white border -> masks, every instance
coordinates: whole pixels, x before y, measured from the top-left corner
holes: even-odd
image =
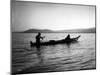
[[[10,58],[11,54],[9,53],[11,53],[10,46],[10,0],[0,0],[0,75],[9,75],[10,73]],[[98,75],[100,70],[100,36],[99,32],[100,24],[100,0],[32,0],[35,1],[39,1],[48,2],[63,3],[79,4],[92,5],[96,5],[97,9],[97,26],[96,24],[97,32],[97,52],[96,50],[97,56],[97,69],[95,70],[89,70],[75,71],[59,72],[47,73],[33,74],[36,75],[67,75],[65,74],[70,75],[76,75],[74,74],[81,75],[79,74],[83,75],[87,74],[85,75]]]

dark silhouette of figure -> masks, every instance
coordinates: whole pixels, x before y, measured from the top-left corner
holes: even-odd
[[[68,34],[68,36],[64,39],[66,40],[70,40],[71,38],[70,39],[70,34]]]
[[[38,62],[40,63],[44,62],[43,61],[41,49],[40,47],[41,39],[44,40],[42,39],[46,36],[42,37],[40,32],[39,31],[37,36],[36,34],[36,45],[37,51],[37,55],[40,61]]]
[[[41,35],[40,31],[36,37],[36,45],[38,49],[40,46],[40,41],[42,38],[42,41],[44,37],[41,37]]]

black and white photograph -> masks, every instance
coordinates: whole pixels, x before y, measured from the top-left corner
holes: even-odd
[[[57,72],[77,71],[84,70],[95,70],[96,68],[96,5],[89,5],[73,4],[61,3],[43,2],[16,0],[11,0],[11,70],[12,74],[31,74],[38,73]]]

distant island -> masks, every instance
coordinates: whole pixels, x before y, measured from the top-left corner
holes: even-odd
[[[25,31],[21,31],[20,33],[35,33],[39,32],[44,33],[95,33],[96,32],[96,28],[89,28],[85,29],[78,29],[66,30],[55,30],[57,31],[46,29],[29,29]]]

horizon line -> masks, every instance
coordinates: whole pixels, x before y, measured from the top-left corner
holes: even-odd
[[[42,30],[46,30],[57,31],[70,30],[75,30],[86,29],[95,28],[97,27],[91,27],[87,28],[81,28],[69,29],[62,29],[60,30],[48,29],[49,28],[45,29],[47,28],[43,29],[35,28],[31,28],[24,30],[12,31],[10,32],[21,32],[26,31],[31,29]]]

